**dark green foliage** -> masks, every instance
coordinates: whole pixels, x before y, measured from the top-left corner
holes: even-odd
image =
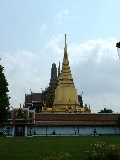
[[[105,109],[101,110],[99,110],[101,111],[97,113],[112,113],[114,112],[110,109],[103,108]]]
[[[117,127],[120,127],[120,115],[119,117],[116,124]]]
[[[120,150],[119,145],[115,146],[116,145],[111,145],[107,146],[106,144],[102,142],[97,142],[99,143],[92,145],[91,143],[91,150],[87,151],[86,152],[86,156],[85,160],[120,160]]]
[[[0,136],[4,135],[3,134],[3,132],[0,132]]]
[[[9,136],[9,132],[11,131],[11,128],[9,127],[5,128],[7,129],[7,133]]]
[[[8,110],[7,110],[9,106],[9,98],[7,93],[9,92],[8,88],[8,84],[5,77],[4,72],[4,68],[1,64],[0,67],[0,124],[5,122],[7,119],[8,114]]]

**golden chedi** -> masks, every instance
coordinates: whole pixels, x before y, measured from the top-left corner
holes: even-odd
[[[59,82],[57,88],[55,90],[55,95],[54,102],[52,108],[47,108],[45,103],[44,106],[41,111],[43,113],[90,113],[90,109],[86,106],[82,108],[81,109],[80,105],[78,101],[77,90],[75,87],[72,76],[69,64],[68,56],[67,52],[66,35],[65,36],[65,40],[64,55],[63,59],[62,68],[61,72],[59,76]]]
[[[59,84],[55,91],[55,96],[54,103],[52,108],[52,112],[55,113],[68,113],[81,112],[81,109],[80,109],[78,100],[77,91],[74,84],[70,68],[69,63],[67,51],[66,36],[65,34],[65,40],[64,55],[63,59],[62,68],[59,78]]]

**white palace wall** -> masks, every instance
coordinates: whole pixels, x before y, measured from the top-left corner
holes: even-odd
[[[109,134],[107,135],[114,134],[120,134],[120,128],[119,128],[115,126],[49,126],[45,125],[47,126],[31,126],[27,128],[27,132],[29,135],[30,131],[34,135],[35,132],[35,136],[43,136],[47,134],[48,135],[54,135],[51,133],[55,132],[55,135],[61,136],[64,135],[92,135],[95,133],[92,132],[96,130],[97,133],[95,134],[99,135],[104,135]]]
[[[54,136],[52,135],[60,136],[64,136],[81,135],[79,136],[86,135],[92,135],[95,133],[92,131],[96,131],[97,132],[96,135],[119,135],[120,133],[120,128],[116,126],[50,126],[46,125],[42,126],[32,125],[24,125],[24,135],[25,137],[29,135],[38,136]],[[9,135],[15,136],[15,125],[3,125],[5,126],[0,126],[0,132],[3,132],[4,135],[6,135],[8,134],[7,130],[8,126],[9,128],[10,126]]]

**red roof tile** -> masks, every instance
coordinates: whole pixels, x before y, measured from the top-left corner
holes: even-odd
[[[109,120],[107,121],[112,120],[110,121],[114,120],[114,121],[118,120],[118,118],[120,114],[36,114],[35,118],[37,119],[35,120],[55,120],[53,121],[60,120],[58,121],[62,120],[66,121],[64,120],[69,120],[73,121],[76,120],[74,121],[78,120],[81,121],[79,120],[86,121],[97,121],[95,120],[100,121]]]
[[[96,123],[92,122],[36,122],[36,125],[47,125],[45,124],[50,125],[83,125],[81,126],[87,125],[85,126],[90,125],[114,125],[117,123],[113,122],[94,122]]]
[[[40,94],[34,94],[33,100],[37,101],[42,100],[42,95]]]
[[[32,99],[31,95],[27,95],[25,98],[26,102],[31,102],[32,100]]]

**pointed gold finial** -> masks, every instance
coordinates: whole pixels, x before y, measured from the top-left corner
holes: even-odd
[[[65,42],[64,53],[64,57],[67,58],[68,58],[67,52],[67,48],[66,37],[66,33],[65,35]]]
[[[69,68],[69,63],[67,51],[67,47],[66,38],[66,33],[65,36],[65,41],[64,54],[63,60],[61,73],[59,77],[59,80],[63,80],[61,81],[66,80],[64,81],[69,80],[71,80],[69,81],[73,80],[71,73],[70,66]]]
[[[66,45],[66,33],[65,35],[65,47]]]

